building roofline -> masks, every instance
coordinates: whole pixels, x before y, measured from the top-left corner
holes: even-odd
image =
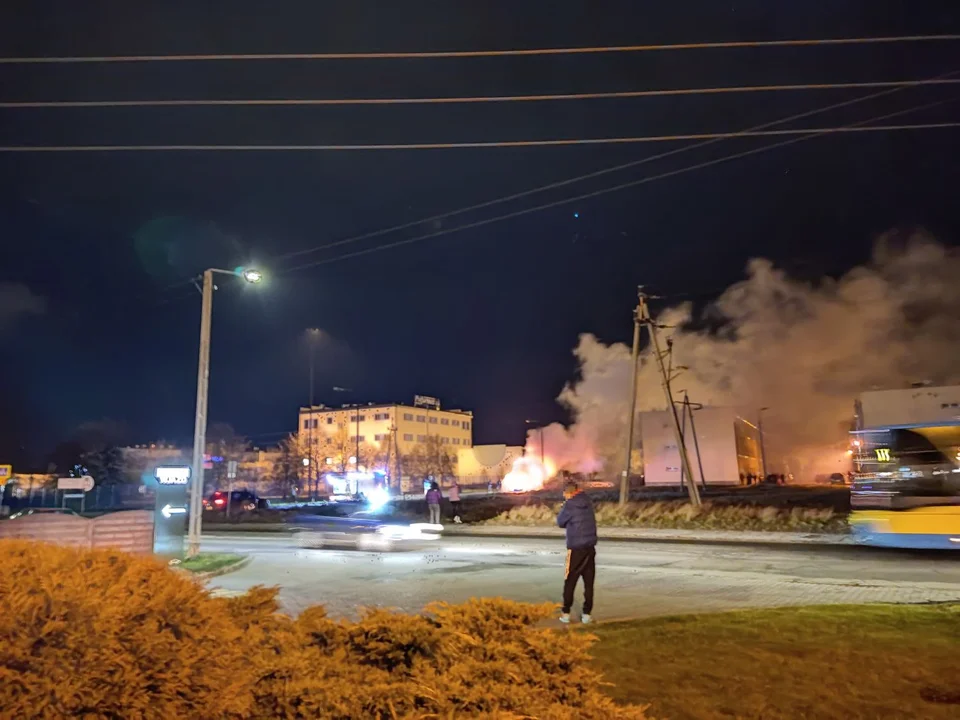
[[[300,413],[309,412],[340,412],[349,411],[357,409],[362,410],[372,410],[386,408],[401,408],[415,411],[442,412],[465,415],[472,417],[473,412],[469,410],[455,409],[448,409],[442,408],[439,410],[400,403],[373,403],[369,404],[354,405],[350,404],[339,407],[333,407],[324,405],[304,406],[299,406]]]

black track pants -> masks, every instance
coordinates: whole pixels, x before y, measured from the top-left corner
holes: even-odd
[[[563,591],[563,605],[562,612],[569,613],[573,604],[574,594],[578,579],[583,578],[584,586],[584,596],[583,613],[589,615],[592,611],[594,595],[595,563],[596,554],[595,547],[583,549],[567,550],[564,586]]]

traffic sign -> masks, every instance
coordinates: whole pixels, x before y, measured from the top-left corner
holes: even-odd
[[[92,476],[85,475],[78,478],[74,477],[58,478],[57,485],[57,489],[62,490],[77,490],[85,492],[91,491],[96,484]]]
[[[0,465],[0,487],[3,487],[12,477],[12,465],[7,464],[5,465]]]
[[[228,460],[228,467],[227,476],[230,480],[236,478],[237,472],[237,466],[238,464],[236,460]]]

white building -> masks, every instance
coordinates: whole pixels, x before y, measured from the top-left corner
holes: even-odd
[[[719,407],[707,407],[693,411],[696,434],[696,443],[689,419],[686,425],[684,439],[692,472],[697,483],[701,484],[700,465],[707,485],[738,485],[749,475],[759,476],[761,472],[759,434],[756,426],[739,417],[733,408]],[[674,430],[673,420],[668,411],[639,412],[645,485],[681,485],[681,461]]]

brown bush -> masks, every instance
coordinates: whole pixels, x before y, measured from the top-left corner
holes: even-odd
[[[616,503],[595,503],[595,512],[598,525],[602,527],[623,527],[681,529],[795,531],[802,532],[847,532],[846,517],[828,508],[783,508],[755,505],[720,505],[707,502],[697,508],[686,502],[674,501],[633,502],[621,507]],[[515,507],[486,522],[492,525],[536,526],[554,526],[559,505],[531,505]]]
[[[277,613],[274,589],[256,588],[237,598],[211,598],[200,585],[154,561],[109,551],[81,551],[20,541],[0,542],[6,570],[0,578],[0,687],[3,717],[30,718],[446,718],[455,717],[591,719],[644,718],[641,708],[616,706],[602,691],[602,678],[587,665],[591,635],[536,628],[536,624],[556,610],[552,605],[532,606],[495,599],[477,599],[458,606],[435,604],[423,615],[406,615],[379,610],[366,611],[358,622],[333,621],[317,606],[293,619]]]

